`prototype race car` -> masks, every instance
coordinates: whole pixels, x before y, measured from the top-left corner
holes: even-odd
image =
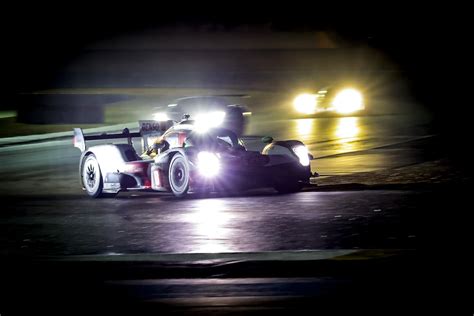
[[[74,145],[82,151],[79,166],[79,173],[82,186],[89,196],[95,198],[116,195],[119,191],[142,190],[149,190],[173,193],[176,197],[183,197],[189,192],[207,193],[217,191],[236,191],[261,187],[272,187],[282,194],[299,191],[311,178],[310,161],[312,157],[303,143],[295,140],[285,141],[275,141],[270,137],[264,137],[261,151],[248,150],[244,145],[244,138],[238,138],[235,133],[228,129],[217,127],[205,128],[193,120],[187,118],[176,124],[171,121],[140,121],[140,132],[131,133],[126,128],[122,133],[85,136],[80,128],[74,128]],[[126,144],[104,144],[86,148],[86,141],[113,139],[128,139]],[[132,143],[134,137],[141,137],[144,154],[138,155]],[[152,158],[153,151],[156,155]]]
[[[296,96],[293,101],[293,105],[295,110],[298,114],[307,116],[320,115],[333,115],[342,116],[359,114],[366,109],[365,101],[361,92],[357,89],[345,87],[343,88],[329,87],[319,89],[316,93],[303,93]]]
[[[183,117],[186,114],[199,120],[207,120],[208,125],[213,127],[224,126],[239,136],[243,134],[245,126],[246,117],[252,114],[245,105],[240,104],[236,104],[232,101],[250,97],[247,95],[212,95],[207,96],[192,96],[180,98],[165,106],[159,106],[154,108],[153,119],[159,121],[171,120],[178,123]]]

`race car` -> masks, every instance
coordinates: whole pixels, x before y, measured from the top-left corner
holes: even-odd
[[[171,121],[140,121],[140,131],[133,133],[126,129],[122,133],[95,135],[84,135],[80,128],[74,128],[74,146],[80,149],[82,153],[79,165],[79,173],[82,186],[89,196],[95,198],[113,196],[122,191],[143,190],[166,192],[171,192],[178,197],[183,197],[191,192],[206,193],[221,191],[240,191],[253,188],[272,187],[281,193],[297,192],[307,183],[312,175],[310,165],[311,156],[303,143],[296,140],[276,141],[269,137],[262,138],[262,151],[249,150],[244,146],[246,138],[240,138],[231,130],[220,127],[204,127],[188,117],[176,124]],[[116,139],[127,139],[127,143],[98,145],[87,148],[86,141]],[[133,146],[132,138],[142,138],[143,155],[139,155]],[[157,154],[152,158],[148,155],[153,149]]]
[[[153,119],[159,121],[171,120],[175,122],[180,122],[185,114],[190,116],[199,120],[205,120],[214,127],[223,126],[240,136],[244,133],[246,119],[251,113],[245,105],[237,104],[231,101],[239,100],[250,97],[247,95],[211,95],[209,96],[190,96],[177,99],[166,105],[155,107],[153,110]]]
[[[341,87],[325,87],[320,89],[314,93],[301,93],[294,98],[293,103],[294,108],[298,115],[309,116],[319,116],[330,115],[343,116],[360,114],[366,110],[365,101],[361,90],[350,87]]]

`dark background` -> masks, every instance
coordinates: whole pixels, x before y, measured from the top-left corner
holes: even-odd
[[[185,26],[198,29],[202,28],[231,30],[242,25],[264,26],[274,31],[326,31],[335,33],[354,45],[366,45],[380,50],[399,65],[417,98],[426,103],[436,112],[442,108],[440,94],[431,92],[447,85],[447,81],[442,75],[452,62],[445,59],[445,53],[457,47],[452,32],[448,30],[450,14],[443,8],[425,7],[416,8],[402,3],[381,5],[337,4],[331,7],[319,2],[309,4],[292,4],[280,5],[274,4],[250,5],[231,3],[216,5],[181,5],[180,8],[156,4],[113,4],[101,6],[83,3],[15,6],[4,8],[1,21],[2,55],[2,90],[7,93],[49,87],[54,74],[86,45],[102,39],[143,30]]]

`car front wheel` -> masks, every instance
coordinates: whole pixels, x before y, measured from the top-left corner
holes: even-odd
[[[184,156],[180,153],[176,153],[171,160],[169,170],[169,182],[171,190],[176,197],[182,197],[186,195],[189,189],[189,166]]]

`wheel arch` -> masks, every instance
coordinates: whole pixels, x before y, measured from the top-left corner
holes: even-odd
[[[171,160],[176,153],[181,153],[187,160],[186,150],[185,152],[184,148],[176,147],[178,148],[172,148],[163,153],[159,155],[158,159],[158,163],[163,166],[163,167],[168,166],[171,161]]]
[[[179,148],[174,148],[170,149],[163,153],[158,156],[160,157],[155,158],[156,163],[160,166],[159,167],[165,174],[166,183],[165,187],[170,190],[170,186],[168,178],[169,174],[169,169],[172,158],[178,153],[182,154],[189,163],[189,161],[184,148],[177,147]]]

